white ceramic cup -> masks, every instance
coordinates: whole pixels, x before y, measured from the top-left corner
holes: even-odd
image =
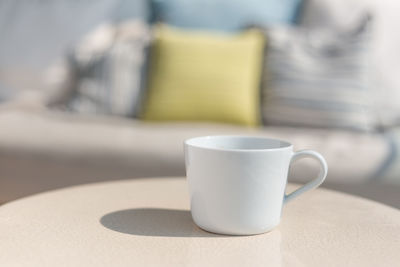
[[[279,224],[283,205],[303,193],[319,186],[326,177],[328,168],[325,160],[319,153],[309,150],[293,152],[293,147],[290,143],[279,140],[257,137],[229,136],[207,136],[189,139],[185,141],[185,154],[186,170],[189,187],[192,217],[195,223],[201,228],[207,231],[221,234],[236,235],[249,235],[263,233],[269,231]],[[305,157],[315,158],[320,164],[320,171],[318,177],[312,180],[290,194],[285,194],[289,167],[292,162]]]

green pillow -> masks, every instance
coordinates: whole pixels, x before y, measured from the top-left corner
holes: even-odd
[[[144,120],[163,121],[207,121],[232,123],[246,125],[258,125],[260,120],[259,103],[259,89],[262,64],[264,41],[263,34],[256,30],[249,30],[240,34],[232,35],[186,31],[169,28],[164,25],[157,25],[155,32],[155,39],[151,50],[150,63],[149,89],[142,116]]]

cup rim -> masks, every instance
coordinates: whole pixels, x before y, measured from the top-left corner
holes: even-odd
[[[209,135],[205,136],[201,136],[190,138],[185,140],[184,143],[186,146],[198,148],[208,150],[220,151],[233,152],[262,152],[287,149],[292,148],[293,148],[293,144],[287,141],[279,139],[259,136],[237,135]],[[244,149],[228,148],[221,148],[211,147],[195,144],[193,144],[193,142],[198,140],[205,139],[210,139],[213,138],[230,138],[253,139],[258,139],[263,140],[278,141],[280,142],[284,145],[280,147],[268,148],[259,148],[261,149],[255,148],[256,149],[248,148]]]

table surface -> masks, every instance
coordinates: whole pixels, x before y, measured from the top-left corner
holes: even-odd
[[[328,190],[318,189],[302,196],[284,207],[281,224],[275,230],[261,235],[237,237],[216,235],[203,231],[193,224],[190,213],[186,180],[182,178],[151,178],[93,184],[68,188],[44,193],[29,197],[0,206],[0,266],[399,266],[400,260],[400,211],[375,202]],[[293,190],[296,185],[288,185],[288,190]]]

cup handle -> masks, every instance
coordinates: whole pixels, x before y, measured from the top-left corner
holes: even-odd
[[[301,187],[292,192],[288,194],[285,194],[284,200],[284,204],[288,203],[288,202],[302,194],[306,192],[319,186],[325,179],[327,175],[328,171],[328,167],[326,162],[322,155],[317,152],[310,150],[301,150],[294,153],[291,159],[290,164],[294,162],[303,158],[313,158],[317,160],[319,162],[320,166],[320,170],[318,176]]]

